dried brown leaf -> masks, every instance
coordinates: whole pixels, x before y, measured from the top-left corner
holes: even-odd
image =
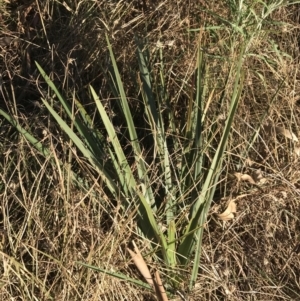
[[[295,155],[300,156],[300,147],[298,144],[294,149],[294,151]]]
[[[287,138],[292,140],[294,142],[298,142],[298,139],[296,135],[291,131],[282,127],[280,127],[276,126],[275,129],[276,133],[279,134],[280,134]]]
[[[282,127],[276,126],[274,127],[270,125],[265,125],[267,126],[264,126],[265,131],[266,131],[271,134],[273,131],[273,134],[275,129],[275,133],[279,135],[282,135],[287,138],[292,140],[294,142],[298,142],[298,139],[296,135],[291,131]]]
[[[261,178],[260,180],[259,178],[258,184],[261,185],[266,184],[267,183],[267,179],[265,178]]]
[[[143,258],[139,250],[135,244],[133,242],[134,246],[135,252],[134,252],[128,248],[127,249],[127,250],[130,254],[136,266],[145,279],[149,285],[153,286],[154,284],[152,277],[146,263]]]
[[[262,173],[261,169],[259,169],[255,171],[253,177],[256,183],[261,185],[266,183],[267,181],[267,179],[263,177],[263,173]]]
[[[255,169],[254,175],[255,181],[257,181],[262,178],[263,178],[263,174],[261,169],[257,169],[256,171]]]
[[[168,298],[165,290],[160,277],[158,270],[156,270],[154,276],[155,282],[154,280],[155,285],[155,289],[157,297],[158,297],[159,301],[168,301]]]
[[[252,184],[256,184],[256,183],[250,175],[246,174],[244,174],[236,172],[234,175],[236,176],[239,181],[247,181],[251,183]]]
[[[246,158],[245,163],[246,166],[250,166],[251,167],[254,163],[250,158]]]
[[[218,218],[224,221],[228,221],[234,218],[234,213],[236,213],[236,203],[232,200],[231,199],[228,203],[226,210],[223,213],[219,214],[218,213]]]

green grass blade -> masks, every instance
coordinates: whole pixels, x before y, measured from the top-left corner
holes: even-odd
[[[199,206],[198,202],[199,202],[202,210],[196,207],[196,211],[201,212],[199,220],[199,225],[203,225],[206,223],[208,211],[209,211],[219,177],[220,173],[221,166],[228,139],[235,114],[243,88],[244,74],[242,70],[243,59],[244,51],[244,47],[241,52],[237,67],[236,74],[234,89],[232,94],[231,105],[221,140],[215,155],[206,181],[203,187],[205,194],[201,194],[197,203],[195,204]],[[200,260],[204,227],[200,227],[196,234],[196,240],[197,238],[196,246],[194,262],[190,282],[190,287],[191,289],[194,285],[197,277]],[[196,218],[198,219],[198,215]]]
[[[138,138],[130,109],[128,104],[126,95],[123,86],[116,62],[112,49],[112,48],[107,35],[106,36],[107,43],[110,54],[111,60],[113,65],[114,73],[116,79],[117,85],[120,95],[121,104],[126,121],[128,127],[131,144],[134,152],[136,164],[137,166],[139,178],[140,181],[146,184],[147,194],[147,199],[151,205],[154,211],[156,211],[156,206],[153,193],[150,185],[147,173],[147,169],[144,162]]]
[[[88,114],[85,109],[79,101],[75,98],[75,103],[80,113],[83,120],[87,126],[87,127],[93,131],[95,145],[92,143],[89,144],[92,145],[92,149],[96,149],[93,153],[96,153],[98,158],[99,158],[103,157],[104,158],[109,157],[111,160],[114,166],[114,170],[111,169],[106,171],[108,171],[112,176],[116,174],[119,178],[121,183],[125,183],[124,175],[119,164],[118,163],[114,153],[113,153],[111,149],[107,146],[105,138],[101,133],[99,130],[95,129],[93,122],[91,118]],[[123,185],[124,189],[125,195],[128,195],[128,189],[124,186]],[[109,156],[104,152],[104,148],[109,154]],[[100,157],[99,157],[98,153],[98,149],[100,153]]]
[[[221,140],[222,143],[217,151],[218,154],[224,153],[233,120],[238,104],[242,90],[243,86],[244,76],[243,71],[241,71],[241,63],[238,67],[237,73],[241,75],[236,77],[236,88],[238,89],[233,92],[232,106],[229,115],[225,128],[223,136]],[[219,172],[221,165],[222,161],[221,157],[216,159],[217,172],[214,177],[211,189],[209,195],[207,196],[207,200],[203,200],[203,206],[202,210],[198,210],[201,212],[198,225],[203,225],[206,223],[208,211],[209,211],[214,194],[219,177]],[[197,239],[195,253],[193,268],[191,276],[190,285],[190,290],[194,285],[197,277],[201,254],[202,242],[204,227],[200,227],[196,235]],[[239,62],[242,63],[242,60]]]
[[[110,121],[108,116],[101,102],[93,88],[90,86],[91,93],[103,122],[109,136],[110,141],[112,144],[116,155],[118,160],[119,168],[119,173],[118,175],[122,186],[125,191],[129,190],[131,192],[131,196],[134,196],[135,194],[137,184],[136,183],[129,164],[124,153],[120,143],[117,135],[114,129],[114,127]],[[126,196],[129,197],[129,195]]]
[[[101,144],[99,148],[103,149],[103,145],[105,144],[105,138],[101,133],[99,130],[95,129],[94,123],[93,122],[91,118],[81,103],[75,98],[74,97],[75,104],[78,109],[83,120],[85,124],[88,128],[92,130],[93,128],[93,132],[95,136],[95,140],[97,144]]]
[[[185,133],[185,138],[188,142],[184,148],[184,162],[185,162],[180,170],[180,176],[183,181],[184,179],[185,187],[193,187],[192,197],[190,202],[192,203],[196,200],[198,192],[201,191],[202,182],[198,180],[201,174],[203,161],[203,146],[202,139],[203,141],[202,132],[202,116],[204,96],[205,90],[204,91],[205,75],[205,64],[200,45],[198,49],[197,68],[195,74],[196,78],[195,82],[196,86],[196,90],[195,101],[192,92],[191,94],[188,108],[187,125]]]
[[[175,245],[176,240],[175,235],[176,237],[176,228],[175,221],[173,220],[169,222],[168,231],[168,257],[170,261],[170,265],[171,267],[175,267],[177,262],[176,257],[176,243]]]
[[[88,149],[80,139],[73,131],[65,122],[55,111],[46,100],[42,99],[43,102],[46,107],[61,127],[69,137],[83,154],[88,160],[91,164],[99,173],[102,178],[107,185],[109,189],[115,196],[119,195],[117,186],[116,185],[113,181],[108,173],[106,172],[92,152]]]
[[[122,273],[112,272],[102,268],[80,262],[77,261],[76,263],[77,263],[90,269],[91,269],[102,272],[106,274],[122,280],[132,283],[141,287],[144,288],[152,290],[152,287],[148,284],[139,280],[134,279],[123,274]]]
[[[48,148],[47,148],[33,136],[21,126],[20,125],[17,121],[17,120],[13,118],[1,109],[0,110],[0,114],[16,128],[32,145],[45,157],[47,158],[49,157],[51,153]]]
[[[97,107],[107,131],[111,142],[112,143],[120,165],[125,172],[125,179],[126,181],[125,186],[129,188],[132,198],[137,194],[139,198],[139,208],[138,212],[139,218],[139,224],[145,235],[151,239],[155,239],[156,243],[160,244],[163,255],[169,262],[168,254],[167,256],[166,252],[167,248],[167,244],[165,238],[159,228],[156,221],[151,208],[144,195],[146,191],[146,189],[139,190],[135,181],[135,180],[120,144],[113,126],[110,121],[106,113],[104,108],[92,87],[90,87],[92,95],[96,103]],[[141,185],[145,188],[144,184]]]
[[[232,95],[231,106],[222,137],[214,157],[200,195],[192,210],[192,217],[185,232],[190,234],[185,236],[179,247],[179,253],[182,259],[182,263],[186,264],[195,243],[193,230],[200,224],[200,226],[204,225],[206,218],[212,199],[215,185],[218,180],[222,160],[233,120],[239,99],[239,90],[242,86],[241,68],[242,66],[244,50],[242,51],[239,60],[236,73],[235,87]],[[194,263],[195,267],[190,281],[193,282],[197,272],[199,261]],[[198,240],[198,248],[200,248],[202,234],[197,232],[196,236]],[[204,231],[200,227],[199,232]],[[198,219],[202,216],[201,220]]]
[[[40,65],[36,62],[35,63],[40,73],[45,80],[46,82],[56,95],[57,96],[65,111],[76,128],[82,138],[85,142],[89,149],[93,152],[94,156],[98,158],[103,157],[104,152],[101,145],[95,141],[95,137],[91,134],[91,131],[84,122],[82,122],[78,116],[74,116],[72,112],[72,109],[69,103],[62,96],[58,90],[55,85],[47,75]],[[86,115],[85,117],[84,117],[87,122],[88,119],[87,114],[85,111]],[[80,111],[82,114],[82,106],[80,106]]]
[[[169,154],[165,135],[164,131],[162,111],[161,109],[156,107],[156,104],[152,90],[150,75],[146,62],[145,58],[140,46],[138,44],[137,50],[137,54],[139,63],[140,73],[143,85],[143,97],[146,110],[146,115],[153,134],[154,144],[155,142],[155,148],[154,152],[158,153],[160,165],[162,170],[161,172],[164,177],[164,184],[166,199],[166,224],[168,225],[174,218],[174,212],[175,208],[174,204],[173,187],[171,173],[171,167],[169,159]],[[161,74],[161,80],[163,85],[163,74]],[[159,107],[159,100],[158,102],[157,102]],[[163,73],[163,70],[160,71]]]
[[[195,106],[194,110],[195,110],[194,114],[195,118],[194,119],[193,131],[194,135],[192,139],[194,141],[193,152],[193,157],[195,161],[194,173],[193,178],[196,179],[198,178],[202,170],[203,155],[202,134],[202,117],[203,107],[202,109],[203,103],[203,97],[205,94],[204,86],[205,76],[205,64],[203,56],[203,52],[201,51],[199,45],[198,50],[197,76],[196,99]],[[200,191],[200,187],[201,183],[198,183],[198,191]]]
[[[54,158],[52,158],[52,152],[27,131],[21,126],[19,124],[17,121],[1,109],[0,110],[0,115],[1,115],[11,123],[19,132],[19,133],[23,135],[27,141],[33,145],[40,153],[42,155],[46,158],[51,158],[50,162],[56,165]],[[89,190],[85,181],[85,180],[79,177],[73,172],[72,172],[71,176],[74,183],[85,190]],[[63,163],[59,161],[61,167],[63,167]]]

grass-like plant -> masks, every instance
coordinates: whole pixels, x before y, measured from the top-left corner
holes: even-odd
[[[75,145],[85,159],[80,162],[88,162],[84,168],[103,181],[104,191],[112,203],[121,205],[120,213],[135,216],[138,227],[138,235],[142,240],[152,242],[145,247],[155,263],[164,271],[164,285],[168,292],[182,283],[192,289],[198,276],[203,237],[209,211],[226,157],[226,148],[231,135],[231,129],[243,87],[243,61],[245,54],[265,63],[271,67],[276,65],[266,53],[249,52],[258,37],[272,30],[267,19],[274,11],[293,2],[281,1],[272,1],[267,4],[258,1],[250,2],[246,5],[244,1],[227,1],[231,12],[224,17],[213,11],[205,11],[218,20],[218,25],[206,26],[204,30],[209,31],[212,37],[222,37],[221,32],[230,31],[230,38],[224,40],[219,59],[225,61],[221,54],[230,52],[230,67],[225,84],[220,86],[221,80],[217,79],[213,82],[206,60],[208,56],[215,55],[209,50],[199,46],[193,84],[189,77],[180,90],[187,90],[190,97],[180,111],[172,106],[166,81],[169,72],[164,65],[163,48],[156,47],[160,63],[155,66],[157,73],[153,71],[143,46],[137,43],[137,60],[139,64],[139,94],[143,115],[135,117],[132,109],[133,105],[125,91],[111,45],[107,37],[107,43],[110,55],[110,72],[107,77],[114,98],[118,106],[119,119],[124,121],[121,129],[122,137],[110,117],[109,112],[93,88],[89,87],[97,118],[101,119],[100,124],[104,125],[106,131],[101,131],[96,128],[92,116],[81,102],[73,96],[73,104],[65,98],[40,66],[36,64],[39,71],[55,95],[56,99],[42,99],[44,105],[70,139],[71,145]],[[85,179],[82,172],[77,173],[61,161],[44,143],[33,136],[14,118],[0,109],[0,114],[7,120],[56,168],[67,171],[73,182],[88,195],[94,192],[88,175]],[[143,288],[155,289],[158,299],[165,300],[166,294],[161,288],[161,282],[158,275],[151,275],[138,248],[134,245],[134,252],[128,249],[129,254],[142,273],[146,282],[131,278],[119,272],[113,272],[104,265],[95,267],[80,261],[81,265],[133,283]],[[244,159],[259,134],[258,129],[245,144],[240,161]],[[148,137],[142,137],[138,128],[142,122]],[[178,273],[179,269],[188,271],[189,279]],[[218,106],[224,109],[220,126]],[[264,76],[257,70],[258,77],[264,80]],[[62,105],[63,113],[56,108]],[[191,35],[198,29],[188,31]],[[101,197],[96,196],[97,200],[102,203]],[[260,120],[265,120],[266,112]],[[275,44],[274,51],[279,51]],[[216,117],[210,116],[212,111]]]
[[[107,132],[109,143],[96,129],[93,133],[88,129],[93,128],[92,119],[87,113],[82,105],[77,101],[76,106],[82,116],[74,116],[71,109],[71,105],[64,99],[41,67],[37,64],[39,71],[58,98],[74,126],[74,130],[68,125],[68,121],[62,119],[47,100],[43,99],[44,104],[68,136],[100,175],[111,194],[116,198],[121,199],[125,211],[129,207],[137,209],[137,222],[142,235],[151,241],[153,248],[169,270],[172,276],[177,266],[192,264],[189,287],[193,287],[198,273],[201,251],[201,245],[205,223],[219,177],[227,142],[243,84],[243,74],[242,70],[243,56],[242,50],[236,65],[232,66],[231,72],[234,76],[234,85],[227,117],[225,127],[212,161],[205,166],[204,149],[208,147],[203,128],[206,116],[205,99],[206,95],[205,86],[206,77],[205,70],[205,61],[203,53],[199,50],[196,72],[196,89],[195,98],[190,98],[186,115],[186,126],[181,136],[167,134],[165,117],[163,116],[161,99],[155,98],[149,70],[142,49],[137,49],[142,85],[142,93],[146,118],[154,145],[153,150],[153,164],[157,164],[159,171],[159,176],[156,180],[164,189],[165,202],[158,207],[151,182],[153,178],[153,171],[146,159],[136,129],[133,118],[123,86],[111,45],[107,38],[109,51],[114,73],[112,78],[126,125],[137,171],[133,172],[132,165],[127,158],[114,127],[100,99],[91,86],[90,91]],[[177,126],[171,109],[166,122],[175,130]],[[104,166],[100,159],[104,154],[110,158],[110,163]],[[161,89],[164,89],[164,72],[161,68]],[[175,156],[171,156],[169,145],[173,145]],[[163,219],[165,233],[159,223]],[[188,212],[188,219],[183,218]],[[177,281],[183,280],[177,277]]]
[[[176,272],[178,267],[192,267],[189,282],[190,290],[194,285],[197,277],[201,253],[202,238],[207,217],[219,178],[230,130],[239,101],[243,85],[243,75],[242,68],[244,52],[241,48],[239,59],[232,65],[225,88],[231,91],[224,129],[211,160],[207,159],[205,153],[210,152],[212,139],[205,129],[206,121],[206,114],[214,94],[208,94],[205,57],[199,44],[198,56],[195,71],[195,92],[191,94],[187,108],[181,114],[187,120],[179,134],[179,124],[169,103],[165,85],[165,75],[162,63],[159,71],[160,85],[153,87],[148,63],[141,47],[137,47],[137,56],[140,70],[141,90],[144,112],[150,138],[153,144],[150,164],[141,142],[124,89],[110,42],[107,37],[108,48],[112,65],[111,85],[126,123],[124,130],[133,153],[134,163],[124,152],[122,143],[108,114],[95,90],[90,85],[90,92],[107,133],[105,136],[93,125],[92,118],[78,100],[74,100],[73,106],[64,98],[39,64],[36,63],[37,68],[62,105],[69,120],[64,120],[45,98],[41,100],[72,142],[89,162],[105,184],[106,191],[116,200],[121,201],[123,208],[123,212],[136,210],[136,218],[140,235],[150,241],[157,260],[161,260],[169,272],[165,287],[177,286],[184,281]],[[50,151],[16,123],[10,116],[1,111],[2,115],[7,119],[46,157],[52,156]],[[111,273],[101,268],[85,265],[90,267],[143,286],[147,285],[118,273]],[[159,197],[164,199],[163,203],[157,201],[153,182],[164,190]],[[223,92],[217,101],[221,103],[230,96]],[[72,174],[73,180],[82,185],[85,181]],[[167,114],[162,108],[167,105]],[[79,114],[74,114],[74,105]],[[154,173],[154,168],[158,169],[158,173]]]

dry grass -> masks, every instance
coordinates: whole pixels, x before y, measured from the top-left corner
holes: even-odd
[[[190,300],[300,300],[299,221],[300,204],[299,157],[295,153],[296,144],[271,129],[276,126],[292,130],[298,137],[300,123],[299,90],[299,14],[299,5],[280,9],[272,15],[272,21],[257,34],[251,45],[251,55],[246,59],[246,83],[228,149],[222,180],[211,212],[204,241],[201,268],[195,290],[187,294],[185,286],[181,288]],[[164,61],[167,77],[167,86],[172,106],[178,108],[176,117],[184,119],[180,109],[187,104],[191,89],[198,32],[188,32],[186,28],[195,29],[204,24],[222,24],[204,9],[210,10],[230,20],[229,6],[227,2],[206,4],[202,1],[148,1],[82,1],[77,6],[71,0],[64,6],[54,1],[15,1],[9,5],[0,5],[0,35],[14,38],[10,44],[2,47],[0,57],[2,78],[0,105],[19,119],[20,123],[46,143],[60,160],[69,163],[70,145],[41,105],[40,96],[47,88],[38,78],[33,60],[38,61],[68,97],[73,91],[88,107],[90,100],[86,87],[90,83],[111,106],[111,92],[107,88],[105,75],[108,69],[108,57],[104,32],[109,33],[128,94],[138,115],[139,108],[136,104],[137,89],[135,85],[137,74],[134,34],[145,37],[147,31],[154,76],[158,53],[156,46],[159,39],[164,45]],[[124,273],[135,278],[140,277],[125,250],[132,238],[139,240],[134,219],[134,213],[120,214],[120,205],[107,197],[103,185],[80,155],[72,151],[75,158],[72,168],[85,175],[98,194],[97,198],[74,187],[68,173],[44,160],[31,145],[1,118],[0,137],[0,246],[0,299],[8,300],[155,300],[151,293],[120,280],[80,266],[76,260]],[[224,82],[230,63],[236,57],[234,41],[228,30],[203,32],[200,40],[208,55],[208,65],[212,77]],[[217,219],[215,213],[223,197],[236,197],[238,212],[234,221],[223,223]],[[260,169],[266,181],[261,190],[249,183],[239,182],[231,176],[236,169],[251,175]],[[212,121],[219,120],[214,128],[207,125],[207,131],[213,130],[216,138],[223,125],[221,114],[228,104],[212,102],[208,111]],[[258,126],[262,128],[247,155],[243,155]],[[216,96],[221,93],[219,82],[215,81]],[[254,163],[250,166],[246,164],[247,157]],[[156,265],[148,255],[149,265]],[[275,21],[287,23],[275,26]]]

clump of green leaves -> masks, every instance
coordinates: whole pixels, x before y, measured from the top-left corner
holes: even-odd
[[[149,133],[153,142],[152,157],[153,162],[149,164],[142,147],[124,89],[110,42],[107,37],[107,41],[112,67],[111,83],[126,124],[127,139],[133,152],[136,171],[132,169],[132,164],[124,152],[122,144],[111,120],[100,98],[90,85],[90,91],[99,115],[105,127],[107,136],[96,129],[91,117],[80,102],[74,98],[74,103],[70,104],[61,94],[39,64],[36,65],[40,73],[54,93],[62,106],[69,120],[64,120],[46,99],[42,99],[45,106],[73,143],[88,161],[104,182],[107,190],[115,199],[121,201],[124,211],[136,210],[137,214],[136,219],[141,235],[150,241],[154,252],[167,268],[169,275],[166,285],[176,286],[184,280],[176,272],[177,267],[187,267],[193,265],[188,287],[193,288],[198,272],[204,227],[219,177],[229,135],[243,86],[243,74],[242,69],[244,52],[241,48],[239,59],[232,65],[225,89],[232,90],[224,129],[211,161],[207,163],[205,159],[205,151],[210,148],[210,138],[204,134],[206,132],[203,127],[206,123],[207,103],[207,80],[204,55],[199,44],[198,56],[195,71],[195,83],[196,91],[190,99],[186,110],[182,115],[187,117],[184,129],[179,136],[179,126],[174,117],[174,112],[171,108],[166,116],[162,109],[168,93],[162,94],[166,97],[155,98],[157,87],[153,87],[146,59],[141,47],[137,47],[137,56],[139,64],[143,105]],[[2,111],[0,113],[8,120],[46,157],[51,157],[51,153],[45,146],[26,131],[11,117]],[[149,168],[151,164],[159,169],[155,180],[163,189],[164,202],[158,206],[153,183],[153,168]],[[165,91],[165,78],[162,64],[160,70],[160,90]],[[86,181],[72,173],[72,179],[86,188]],[[137,281],[120,274],[112,273],[116,276],[137,283]],[[221,104],[227,94],[223,93],[217,101]],[[177,134],[168,135],[167,128]],[[234,82],[233,88],[229,82]],[[108,158],[104,163],[103,157]],[[215,96],[210,94],[209,99]]]
[[[159,182],[164,189],[165,200],[161,208],[158,208],[151,180],[153,171],[146,163],[134,121],[123,86],[111,45],[107,38],[110,57],[114,73],[112,77],[120,106],[125,120],[128,136],[134,155],[134,162],[137,169],[136,173],[132,170],[131,165],[122,148],[122,144],[108,115],[100,99],[94,89],[90,85],[90,91],[107,133],[108,139],[95,129],[91,131],[94,126],[91,118],[80,103],[76,101],[75,105],[81,116],[74,115],[71,106],[62,96],[40,65],[36,64],[41,74],[58,98],[73,125],[70,127],[67,120],[63,120],[46,99],[41,99],[49,111],[72,141],[99,174],[112,195],[116,198],[121,200],[125,210],[129,208],[137,208],[137,220],[141,235],[152,242],[153,248],[169,270],[172,276],[177,266],[187,266],[192,262],[192,272],[190,278],[190,289],[194,285],[197,275],[200,258],[202,237],[205,223],[219,177],[225,150],[231,127],[240,97],[243,84],[243,74],[242,70],[243,56],[243,50],[231,71],[234,76],[234,84],[228,113],[223,133],[208,170],[204,163],[204,154],[203,150],[207,142],[204,136],[202,127],[206,118],[204,106],[206,93],[205,88],[206,75],[205,70],[205,59],[203,53],[199,48],[196,72],[196,90],[195,99],[190,99],[186,115],[187,121],[183,136],[175,135],[170,138],[166,132],[166,122],[161,109],[162,105],[154,96],[150,73],[142,50],[138,47],[138,57],[142,82],[142,93],[145,111],[145,115],[154,144],[153,157],[159,169]],[[174,129],[179,126],[175,123],[172,110],[168,115],[167,124]],[[171,156],[169,148],[170,142],[166,139],[173,139],[172,144],[178,156]],[[100,159],[104,156],[109,157],[110,164],[104,164]],[[165,233],[158,221],[162,221],[166,229]],[[163,78],[163,70],[161,70],[162,86],[164,85]],[[181,141],[189,141],[183,147]],[[188,219],[182,216],[188,212]]]

